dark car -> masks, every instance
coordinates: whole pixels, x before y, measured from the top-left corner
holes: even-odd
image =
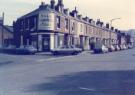
[[[93,48],[94,53],[107,53],[108,52],[108,48],[104,45],[101,43],[96,43],[94,49]]]
[[[30,45],[25,45],[27,46],[21,46],[21,47],[16,49],[16,53],[19,54],[34,54],[38,51],[37,50],[34,46]]]
[[[0,54],[3,50],[3,48],[0,44]]]
[[[133,45],[129,44],[127,46],[128,49],[132,49],[133,47]]]
[[[120,51],[120,47],[118,45],[114,45],[115,51]]]
[[[56,48],[50,51],[55,55],[76,55],[82,52],[82,49],[78,48],[74,46],[63,46]]]
[[[15,54],[16,50],[16,46],[10,45],[6,47],[1,47],[1,52],[5,53],[14,54]]]

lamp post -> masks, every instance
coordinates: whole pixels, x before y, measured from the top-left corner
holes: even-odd
[[[122,18],[114,18],[110,20],[110,29],[112,26],[113,21],[121,19]],[[111,36],[111,30],[109,33],[109,38],[110,38],[109,42],[109,46],[111,46],[111,41],[112,43]]]
[[[2,18],[2,48],[4,45],[4,28],[3,30],[4,22],[4,13],[3,11]]]

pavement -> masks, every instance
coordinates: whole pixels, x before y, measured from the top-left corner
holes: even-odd
[[[84,52],[78,55],[74,56],[55,56],[43,54],[31,55],[16,55],[0,54],[0,95],[135,95],[135,49],[129,49],[131,50],[127,50],[109,53],[103,54],[91,54],[91,52]]]

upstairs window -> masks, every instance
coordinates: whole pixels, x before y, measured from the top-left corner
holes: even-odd
[[[67,18],[65,20],[65,26],[68,31],[69,24],[68,26],[69,22]]]
[[[25,26],[26,30],[29,30],[30,20],[28,18],[25,23]]]
[[[23,19],[20,23],[21,23],[21,25],[20,28],[21,26],[20,31],[23,31],[24,23]]]
[[[87,25],[86,27],[86,35],[87,33]]]
[[[57,16],[56,23],[57,21],[57,28],[60,28],[60,16]]]
[[[73,21],[72,26],[72,32],[76,31],[75,30],[75,23]]]
[[[82,33],[83,31],[83,25],[81,23],[81,29],[80,29]]]
[[[30,24],[31,26],[31,31],[34,31],[36,29],[37,21],[36,17],[34,17],[31,22]]]
[[[35,16],[34,21],[34,28],[36,28],[37,24],[37,18]]]

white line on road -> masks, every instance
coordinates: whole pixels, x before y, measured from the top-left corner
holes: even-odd
[[[96,89],[91,89],[93,88],[89,89],[91,88],[79,87],[79,89],[89,91],[96,91]]]

